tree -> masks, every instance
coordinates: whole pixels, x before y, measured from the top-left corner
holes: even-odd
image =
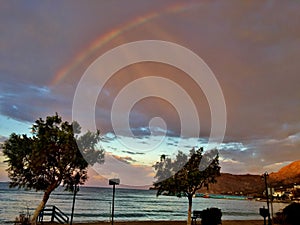
[[[275,217],[274,219],[274,223],[278,224],[289,225],[295,225],[300,223],[300,213],[299,215],[300,209],[300,203],[293,202],[287,206],[281,211],[277,212]]]
[[[190,151],[189,160],[187,155],[180,151],[178,153],[175,160],[171,160],[170,158],[161,157],[160,163],[158,162],[153,166],[156,171],[155,177],[157,180],[154,184],[154,188],[157,189],[157,196],[162,194],[182,196],[183,193],[188,199],[188,215],[187,224],[190,225],[191,223],[192,201],[193,196],[197,191],[203,187],[208,187],[209,183],[216,183],[216,177],[220,175],[220,169],[218,157],[218,153],[215,151],[211,151],[203,155],[203,147],[196,150],[194,148]]]
[[[69,190],[73,190],[79,179],[75,179],[76,174],[80,174],[79,183],[82,184],[87,180],[87,170],[89,164],[100,163],[104,163],[104,149],[97,150],[96,145],[100,140],[99,131],[93,133],[89,131],[81,136],[81,128],[77,122],[63,122],[61,117],[57,113],[53,116],[49,116],[44,120],[40,118],[32,125],[32,137],[27,136],[26,134],[18,135],[14,133],[10,135],[9,139],[4,143],[4,150],[3,152],[7,159],[8,167],[8,175],[11,180],[10,187],[16,187],[29,189],[33,189],[37,191],[45,191],[42,200],[35,210],[32,219],[32,223],[36,224],[37,217],[46,204],[52,192],[61,184]]]
[[[294,203],[292,203],[284,208],[283,211],[284,219],[286,223],[286,224],[295,225],[300,223],[300,214],[299,216],[300,208],[300,203],[292,202]]]

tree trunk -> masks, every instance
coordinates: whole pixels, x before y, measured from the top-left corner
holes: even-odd
[[[191,221],[192,209],[192,199],[193,195],[192,194],[188,194],[188,212],[187,225],[191,225]]]
[[[31,220],[31,224],[34,225],[36,225],[37,221],[37,219],[40,213],[45,206],[50,196],[50,195],[55,188],[56,188],[56,184],[52,184],[54,185],[49,186],[47,190],[44,193],[42,201],[40,203],[35,210]]]

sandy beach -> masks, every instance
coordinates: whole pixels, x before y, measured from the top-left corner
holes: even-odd
[[[139,221],[121,222],[115,221],[114,224],[117,225],[186,225],[186,221]],[[262,225],[264,224],[263,220],[224,220],[226,221],[222,221],[222,225]],[[80,223],[74,222],[73,225],[109,225],[112,223],[110,222],[96,222],[88,223],[90,222]],[[201,224],[200,220],[196,222],[198,223],[196,224]],[[43,224],[52,225],[51,223],[50,223],[45,223]]]
[[[114,224],[119,225],[186,225],[186,221],[141,221],[137,222],[114,222]],[[222,221],[222,224],[225,225],[263,225],[263,221],[243,220],[237,220],[235,221]],[[100,223],[88,224],[89,225],[107,225],[111,224],[110,222],[106,223],[102,222],[104,223]],[[88,225],[85,223],[77,224],[75,225]],[[196,223],[200,225],[202,223],[199,221]]]

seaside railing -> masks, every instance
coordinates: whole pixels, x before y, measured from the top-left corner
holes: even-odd
[[[38,222],[44,222],[44,216],[51,216],[50,222],[54,222],[56,221],[62,224],[67,223],[68,225],[69,221],[69,217],[58,208],[56,206],[48,205],[50,206],[45,206],[43,210],[41,212],[38,218]]]

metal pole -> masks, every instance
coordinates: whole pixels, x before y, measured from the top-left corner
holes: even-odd
[[[114,223],[114,206],[115,190],[115,185],[119,185],[120,183],[120,179],[116,178],[112,179],[109,179],[109,185],[113,185],[113,193],[112,206],[112,210],[111,219],[112,223],[111,224],[113,225]]]
[[[73,198],[72,210],[70,224],[71,225],[73,224],[73,219],[74,211],[75,203],[75,199],[77,191],[77,186],[75,183],[75,188]]]
[[[274,222],[274,216],[273,201],[273,190],[271,187],[270,190],[271,202],[270,200],[271,208],[271,220],[273,224]]]
[[[80,174],[81,173],[77,172],[74,178],[74,186],[75,184],[74,191],[73,199],[72,210],[70,224],[71,225],[73,224],[73,218],[75,205],[75,201],[76,195],[79,190],[80,178]]]
[[[267,178],[268,174],[266,171],[264,174],[265,184],[266,192],[267,202],[268,216],[268,225],[271,225],[272,224],[270,216],[270,212],[269,201],[269,196],[268,191]]]
[[[112,225],[114,224],[114,205],[115,191],[115,184],[113,184],[113,192],[112,207],[112,217],[111,222],[112,220]]]

